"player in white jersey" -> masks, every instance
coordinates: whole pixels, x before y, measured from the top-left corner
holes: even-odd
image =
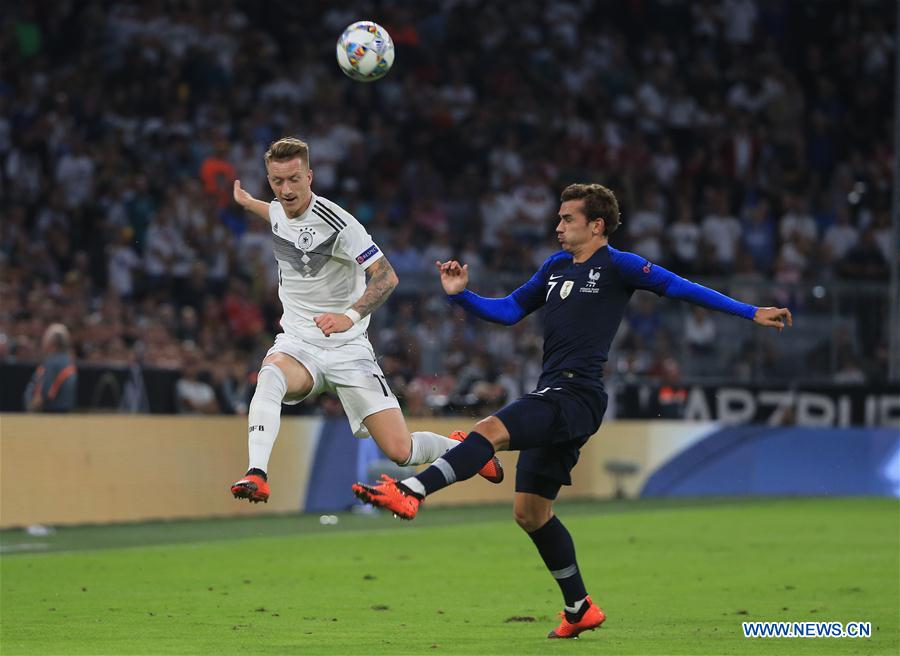
[[[356,436],[372,436],[385,454],[398,465],[413,465],[433,462],[465,437],[461,432],[447,437],[428,432],[410,433],[366,335],[370,313],[385,301],[399,282],[393,268],[362,225],[340,206],[311,192],[313,173],[310,167],[308,145],[298,139],[284,138],[272,143],[265,156],[268,180],[276,199],[270,203],[257,200],[234,181],[234,199],[245,209],[270,222],[279,273],[279,297],[283,305],[282,329],[263,361],[249,412],[249,468],[245,476],[230,486],[234,497],[266,502],[269,496],[267,465],[280,427],[281,403],[295,404],[308,396],[328,389],[337,392]],[[488,480],[499,483],[504,475],[498,459],[494,459],[480,472]]]

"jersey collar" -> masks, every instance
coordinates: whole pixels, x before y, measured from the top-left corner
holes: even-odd
[[[290,222],[301,222],[307,219],[310,215],[315,204],[316,204],[318,197],[315,193],[311,193],[311,199],[309,204],[307,208],[300,216],[293,218],[287,217]],[[287,216],[286,211],[284,216]]]
[[[586,260],[580,263],[574,263],[574,259],[571,263],[577,267],[583,267],[592,265],[607,257],[608,249],[608,243],[599,248]]]

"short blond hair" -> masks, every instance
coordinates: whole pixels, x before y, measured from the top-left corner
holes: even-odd
[[[266,165],[271,161],[289,161],[299,157],[308,168],[309,164],[309,147],[307,143],[294,137],[284,137],[272,143],[266,152],[264,158]]]

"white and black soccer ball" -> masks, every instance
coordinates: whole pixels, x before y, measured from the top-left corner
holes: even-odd
[[[347,27],[338,39],[336,53],[338,63],[342,71],[352,79],[364,82],[370,82],[381,78],[389,71],[394,61],[394,44],[389,34],[382,26],[370,21],[358,21]]]

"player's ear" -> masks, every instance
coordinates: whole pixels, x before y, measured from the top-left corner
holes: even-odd
[[[593,221],[592,230],[593,234],[598,235],[603,235],[605,231],[605,221],[602,217],[598,217]]]

